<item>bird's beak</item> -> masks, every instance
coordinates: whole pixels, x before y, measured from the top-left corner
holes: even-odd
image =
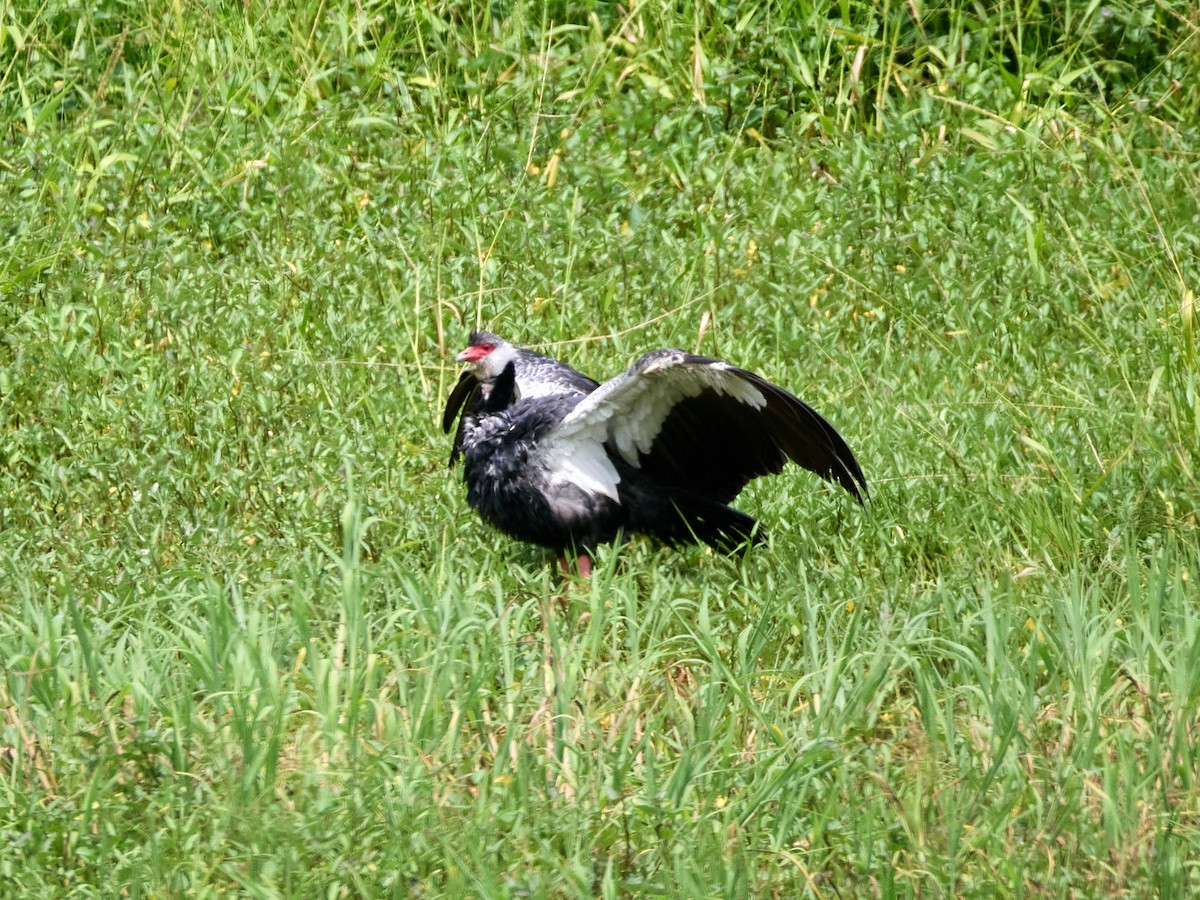
[[[488,354],[489,350],[478,346],[469,346],[456,356],[456,360],[460,362],[475,362]]]

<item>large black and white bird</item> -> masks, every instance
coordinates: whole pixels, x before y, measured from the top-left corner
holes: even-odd
[[[516,538],[558,551],[565,567],[567,552],[578,553],[581,575],[591,571],[587,551],[629,532],[646,533],[673,545],[697,540],[726,551],[763,537],[752,517],[727,505],[752,478],[780,472],[788,459],[843,487],[862,503],[867,493],[866,480],[850,448],[831,425],[801,400],[757,375],[717,360],[667,348],[642,355],[625,373],[601,384],[559,361],[513,345],[488,331],[475,331],[457,359],[468,364],[449,397],[442,424],[447,434],[459,420],[449,463],[462,456],[469,503],[487,523]]]

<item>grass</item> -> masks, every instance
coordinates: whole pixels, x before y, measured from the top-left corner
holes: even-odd
[[[0,15],[0,104],[7,149],[0,162],[0,592],[0,887],[19,895],[482,896],[1192,895],[1200,886],[1199,372],[1195,347],[1200,39],[1187,3],[1038,6],[821,3],[701,6],[394,4],[79,5],[12,3]],[[638,542],[600,551],[595,579],[565,589],[547,556],[487,531],[470,512],[438,425],[466,331],[479,322],[607,376],[653,346],[695,348],[755,369],[821,409],[857,451],[874,496],[862,510],[797,470],[752,486],[739,503],[770,527],[771,545],[738,559]]]

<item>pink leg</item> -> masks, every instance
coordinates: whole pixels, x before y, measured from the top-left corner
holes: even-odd
[[[589,578],[592,571],[592,565],[590,557],[586,554],[580,554],[573,565],[567,555],[563,554],[558,557],[558,561],[564,574],[571,574],[576,571],[583,578]]]

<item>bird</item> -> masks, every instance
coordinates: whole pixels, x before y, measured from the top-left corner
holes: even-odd
[[[641,356],[624,373],[600,383],[558,360],[512,344],[490,331],[476,330],[456,359],[466,365],[448,398],[442,422],[446,434],[458,423],[450,455],[451,468],[461,457],[468,502],[487,524],[517,539],[555,550],[565,571],[573,559],[580,576],[591,574],[591,551],[636,531],[673,546],[697,541],[726,552],[764,540],[764,529],[749,515],[728,505],[753,478],[781,472],[788,459],[847,490],[861,505],[868,496],[867,482],[853,452],[834,428],[811,407],[781,387],[752,372],[719,360],[676,349],[656,349]]]

